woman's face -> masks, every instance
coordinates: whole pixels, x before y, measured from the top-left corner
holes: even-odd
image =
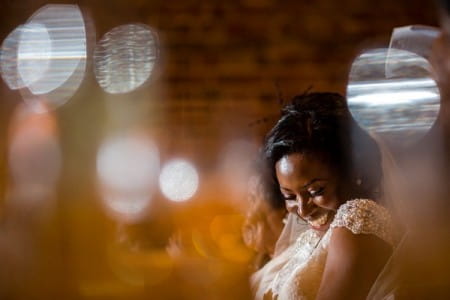
[[[314,229],[323,231],[327,230],[338,208],[342,203],[337,194],[337,176],[322,161],[307,154],[294,153],[282,157],[275,165],[276,175],[280,186],[280,190],[285,200],[288,211],[297,214],[309,224]]]

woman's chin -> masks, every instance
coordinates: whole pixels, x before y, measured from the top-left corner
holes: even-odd
[[[308,221],[308,225],[313,229],[319,231],[327,231],[330,226],[331,223],[334,215],[330,212],[328,213],[326,213],[317,218],[316,218],[313,220]]]
[[[311,229],[315,229],[314,230],[323,232],[328,230],[329,226],[329,224],[321,225],[322,226],[317,226],[309,224],[309,226]]]

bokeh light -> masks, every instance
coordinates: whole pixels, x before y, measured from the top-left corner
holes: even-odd
[[[215,217],[210,224],[210,234],[212,238],[217,244],[223,256],[230,261],[241,262],[249,262],[251,258],[251,252],[244,244],[240,234],[243,223],[243,219],[242,215],[236,215],[220,215]]]
[[[370,50],[363,53],[354,60],[351,68],[347,90],[347,95],[350,111],[359,124],[368,131],[376,133],[386,137],[389,141],[404,145],[409,144],[421,137],[429,130],[436,120],[439,110],[440,97],[438,88],[435,82],[431,77],[429,71],[429,63],[425,58],[409,51],[383,48]]]
[[[29,203],[39,201],[54,195],[55,190],[55,186],[60,174],[62,161],[62,156],[58,138],[56,119],[52,114],[37,114],[30,110],[28,106],[21,105],[15,115],[11,124],[11,136],[9,146],[9,164],[12,182],[10,193],[17,199],[25,200]]]
[[[154,187],[157,180],[159,168],[159,153],[157,148],[151,140],[143,135],[137,134],[130,134],[111,137],[105,141],[99,150],[97,158],[97,170],[104,204],[108,211],[114,216],[126,221],[130,221],[135,220],[145,214],[149,205],[154,192]]]
[[[177,202],[182,202],[191,198],[197,191],[199,183],[199,176],[195,167],[190,163],[182,159],[175,159],[166,163],[162,169],[159,179],[160,188],[165,197],[166,197],[170,200]]]
[[[94,55],[95,75],[100,86],[107,92],[113,94],[127,93],[134,90],[144,84],[149,79],[158,56],[158,46],[156,34],[148,26],[141,24],[128,24],[115,27],[104,35],[98,43],[95,49]]]
[[[166,279],[172,271],[173,267],[173,262],[164,249],[141,249],[138,247],[131,249],[122,244],[111,244],[108,250],[108,259],[110,268],[119,279],[124,282],[133,286],[150,286],[155,285]]]
[[[220,154],[221,160],[219,166],[219,171],[223,179],[222,180],[224,186],[226,186],[226,191],[230,193],[229,197],[233,202],[234,205],[243,209],[247,209],[247,202],[242,200],[245,199],[247,192],[248,182],[251,176],[257,171],[255,168],[255,158],[257,158],[258,151],[258,147],[256,144],[244,139],[238,139],[230,142],[225,146],[221,156]]]

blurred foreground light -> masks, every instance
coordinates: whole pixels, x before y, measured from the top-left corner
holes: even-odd
[[[244,245],[242,238],[242,228],[244,220],[242,215],[217,215],[212,221],[209,228],[212,239],[215,241],[221,252],[222,256],[228,260],[241,263],[248,263],[252,256],[251,250]]]
[[[84,19],[77,5],[52,5],[44,6],[32,15],[25,24],[18,27],[3,41],[1,61],[3,79],[11,89],[17,89],[26,88],[26,91],[21,91],[25,101],[38,100],[45,102],[49,109],[64,104],[78,89],[84,77],[86,67],[87,47],[87,38]],[[46,97],[33,97],[42,95]]]
[[[151,74],[158,56],[158,44],[156,35],[150,27],[142,24],[128,24],[115,27],[104,35],[96,46],[94,54],[95,74],[99,84],[107,93],[116,94],[131,92],[145,83],[149,78]]]
[[[107,250],[107,257],[110,268],[119,280],[132,286],[149,286],[158,285],[169,277],[173,270],[173,261],[169,256],[164,249],[129,249],[121,245],[111,245]]]
[[[134,135],[116,136],[106,140],[101,147],[98,153],[97,160],[97,170],[98,176],[101,186],[103,201],[109,213],[122,220],[131,221],[136,220],[146,213],[153,195],[156,182],[159,170],[159,153],[157,148],[151,140],[142,135]]]
[[[165,164],[165,165],[162,169],[159,179],[160,188],[165,197],[172,201],[181,202],[188,200],[196,193],[199,183],[199,176],[197,171],[191,163],[181,159],[175,159]]]
[[[37,114],[29,110],[28,106],[20,106],[13,119],[11,126],[11,136],[9,146],[9,163],[12,180],[12,189],[11,193],[23,199],[31,201],[39,200],[53,195],[56,183],[59,178],[61,167],[61,151],[58,139],[56,121],[53,115],[49,114]]]
[[[221,154],[220,159],[219,171],[223,179],[223,184],[227,186],[226,190],[230,193],[229,197],[236,207],[242,206],[242,208],[247,208],[247,203],[241,200],[246,197],[248,183],[250,176],[259,170],[255,170],[255,157],[257,157],[258,151],[257,145],[249,141],[242,139],[229,142],[225,147],[224,150]]]
[[[405,145],[416,141],[426,133],[434,123],[438,115],[440,104],[440,97],[438,87],[430,75],[430,65],[425,58],[409,51],[390,48],[392,49],[375,49],[364,52],[354,60],[351,68],[347,90],[347,97],[350,110],[357,122],[366,130],[386,137],[389,141]]]

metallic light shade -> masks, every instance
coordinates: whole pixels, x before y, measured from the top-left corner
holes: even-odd
[[[389,48],[376,49],[368,50],[357,57],[354,61],[351,68],[347,90],[347,97],[350,110],[359,124],[368,131],[384,136],[391,141],[405,145],[412,143],[424,135],[434,123],[438,115],[440,107],[440,97],[438,88],[431,75],[431,66],[428,60],[432,44],[439,34],[439,30],[429,26],[415,25],[394,28],[391,37]]]
[[[85,75],[87,52],[87,39],[84,19],[78,5],[45,5],[37,11],[28,19],[26,24],[18,26],[5,40],[2,45],[1,66],[3,79],[11,89],[19,89],[25,101],[30,102],[35,106],[50,109],[63,104],[74,94],[79,87]]]
[[[409,143],[414,141],[421,137],[431,128],[437,117],[440,105],[440,95],[436,84],[429,74],[429,63],[422,57],[409,51],[392,49],[375,49],[364,52],[354,60],[351,68],[347,90],[347,95],[349,107],[353,116],[364,129],[386,137],[392,141],[399,141]]]
[[[95,74],[99,85],[107,92],[113,94],[120,94],[130,92],[136,89],[145,83],[149,78],[151,74],[158,56],[158,46],[156,34],[148,26],[141,24],[128,24],[115,27],[104,35],[96,46],[94,54]]]
[[[30,17],[26,25],[33,30],[27,35],[28,31],[23,31],[19,45],[19,72],[21,71],[20,64],[23,60],[20,59],[21,55],[30,54],[33,59],[36,55],[35,52],[44,52],[35,59],[36,61],[44,59],[44,63],[49,64],[40,78],[33,80],[26,80],[27,77],[35,78],[28,73],[37,72],[42,72],[38,68],[24,69],[24,76],[22,77],[33,94],[43,94],[48,93],[62,86],[76,71],[81,61],[86,59],[86,34],[84,20],[80,10],[77,5],[46,5]],[[46,45],[44,37],[48,37],[49,43],[48,51],[43,51],[38,43],[37,46],[32,38],[36,39],[36,34],[32,32],[37,31],[44,38],[37,40]],[[43,49],[47,50],[47,46]]]
[[[0,57],[1,75],[4,81],[10,89],[14,90],[22,88],[26,86],[21,77],[18,70],[18,53],[19,41],[21,37],[24,26],[20,25],[11,32],[5,39],[2,44],[1,52]]]

